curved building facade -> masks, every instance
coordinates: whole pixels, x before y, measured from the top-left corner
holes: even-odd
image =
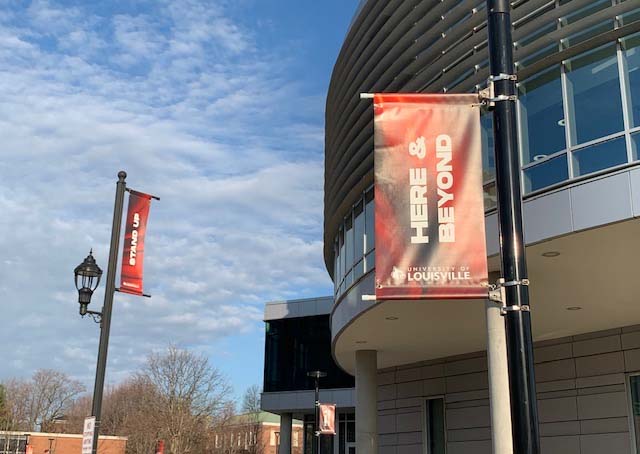
[[[525,235],[528,262],[543,452],[583,453],[600,452],[638,453],[636,373],[640,373],[640,280],[637,276],[640,259],[640,100],[640,3],[633,0],[514,0],[512,6],[514,53],[518,78],[518,118]],[[324,250],[326,266],[334,282],[335,302],[331,313],[332,346],[335,359],[343,369],[367,381],[367,368],[376,370],[377,436],[372,440],[382,452],[490,452],[491,438],[488,418],[485,307],[477,301],[400,301],[376,302],[362,295],[374,295],[373,109],[370,100],[360,100],[360,93],[389,92],[476,92],[484,87],[489,74],[485,1],[481,0],[368,0],[361,5],[347,35],[333,72],[326,104]],[[482,115],[483,164],[488,261],[494,280],[499,274],[499,260],[491,113]],[[434,438],[426,424],[432,411],[443,416],[443,451],[429,444]],[[358,362],[366,356],[376,363]]]

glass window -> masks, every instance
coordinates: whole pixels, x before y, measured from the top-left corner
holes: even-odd
[[[529,193],[568,179],[567,159],[566,154],[562,154],[553,158],[547,160],[537,165],[528,168],[524,170],[524,179],[525,193]]]
[[[490,113],[485,113],[481,115],[481,134],[482,156],[483,180],[485,182],[495,178],[495,159],[494,146],[493,123],[493,115]]]
[[[340,248],[340,265],[341,273],[339,279],[341,281],[342,281],[346,272],[346,262],[345,258],[346,254],[345,249],[345,240],[344,231],[341,227],[339,234]]]
[[[484,207],[485,211],[495,208],[497,205],[497,199],[496,186],[495,182],[493,182],[488,184],[484,185],[483,189],[484,201]]]
[[[636,452],[640,452],[640,376],[630,376],[631,404],[633,426],[635,435]]]
[[[566,147],[565,132],[565,122],[563,109],[560,67],[555,67],[550,70],[544,72],[518,84],[519,97],[522,151],[522,164],[527,164],[562,150]]]
[[[631,134],[631,159],[634,161],[640,160],[640,131],[633,134]]]
[[[371,250],[365,257],[365,272],[371,271],[371,270],[375,268],[375,250]]]
[[[350,287],[353,283],[353,271],[351,270],[349,271],[348,271],[345,277],[345,289]]]
[[[339,265],[340,261],[339,256],[339,244],[337,238],[334,244],[334,288],[337,289],[337,285],[339,284],[340,280],[340,270]]]
[[[354,249],[353,226],[353,219],[351,214],[346,218],[345,223],[345,263],[346,265],[345,272],[347,272],[352,268],[354,260]]]
[[[364,273],[364,259],[361,259],[360,261],[355,264],[353,272],[354,274],[354,278],[353,276],[354,281],[357,281]]]
[[[365,243],[365,252],[369,251],[375,247],[374,235],[375,227],[374,209],[373,194],[373,189],[365,194],[365,236],[366,234]]]
[[[574,175],[583,175],[618,165],[623,164],[627,162],[627,157],[625,140],[624,136],[618,138],[577,150],[573,154]]]
[[[273,320],[266,323],[264,374],[264,392],[271,392],[305,390],[310,390],[314,388],[314,381],[306,375],[308,371],[315,370],[321,370],[327,372],[327,376],[320,381],[320,387],[324,389],[337,388],[352,388],[354,384],[354,378],[339,368],[333,359],[331,352],[331,336],[329,315],[314,316]]]
[[[631,126],[640,126],[640,33],[622,40],[622,46],[626,69],[627,85],[627,89],[630,112]]]
[[[571,117],[570,128],[572,144],[579,144],[621,131],[623,127],[621,100],[619,84],[618,68],[615,45],[611,44],[592,51],[585,55],[569,60],[566,64],[567,84]]]
[[[430,399],[426,401],[426,454],[446,454],[445,414],[443,398],[437,398],[435,399]]]
[[[364,202],[360,201],[354,208],[354,214],[355,218],[354,225],[354,261],[358,261],[363,257],[364,253],[365,216],[364,211]]]

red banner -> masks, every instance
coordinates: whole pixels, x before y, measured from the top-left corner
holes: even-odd
[[[319,412],[320,426],[319,434],[326,434],[335,435],[335,416],[336,404],[320,404]]]
[[[374,99],[375,143],[375,199],[376,299],[428,299],[487,298],[487,264],[484,219],[479,112],[477,95],[375,94]]]
[[[121,272],[121,282],[120,291],[137,295],[143,295],[143,272],[144,242],[147,222],[152,196],[132,190],[130,190],[128,209],[126,220]]]

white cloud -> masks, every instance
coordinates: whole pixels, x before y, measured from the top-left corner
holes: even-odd
[[[114,307],[108,381],[118,381],[143,362],[145,354],[171,342],[214,354],[227,349],[222,340],[260,329],[263,301],[327,293],[329,281],[322,262],[322,131],[320,94],[305,94],[301,85],[287,79],[282,60],[256,49],[253,34],[225,15],[224,4],[195,1],[149,2],[145,11],[124,11],[111,15],[91,10],[89,5],[70,8],[51,1],[35,1],[23,9],[16,6],[0,16],[0,135],[3,139],[0,164],[0,251],[0,319],[4,321],[0,337],[0,356],[6,361],[0,377],[29,374],[37,367],[59,367],[89,383],[94,371],[99,327],[78,317],[72,271],[92,247],[100,266],[106,271],[116,172],[126,168],[131,187],[159,195],[163,200],[152,203],[145,259],[146,290],[153,295],[150,300],[117,293]],[[98,310],[103,297],[103,284],[93,297],[93,309]]]

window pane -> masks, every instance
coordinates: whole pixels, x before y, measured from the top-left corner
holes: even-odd
[[[619,86],[618,68],[615,45],[608,45],[588,54],[571,60],[567,64],[567,80],[572,118],[570,125],[573,144],[579,144],[623,130],[622,110]]]
[[[488,184],[483,187],[484,203],[484,207],[485,211],[489,210],[497,206],[497,199],[496,186],[495,182],[491,182],[493,183]]]
[[[627,159],[626,146],[624,137],[619,138],[594,145],[575,151],[573,154],[574,171],[575,175],[583,175],[618,165],[626,163]]]
[[[640,33],[622,41],[623,52],[625,60],[628,87],[630,110],[631,108],[630,117],[632,126],[640,126]]]
[[[345,288],[349,288],[353,283],[353,273],[350,269],[350,271],[348,271],[345,277]]]
[[[344,236],[344,232],[341,228],[340,233],[340,267],[341,271],[340,280],[342,280],[343,279],[346,272],[345,247]]]
[[[522,163],[526,164],[564,149],[566,147],[565,140],[565,127],[560,76],[560,68],[556,67],[518,84],[522,134]]]
[[[563,154],[543,162],[541,164],[530,167],[524,170],[524,178],[525,192],[528,193],[554,184],[562,181],[568,179],[567,159],[565,154]]]
[[[371,270],[375,268],[375,250],[371,250],[365,257],[365,272],[371,271]]]
[[[303,390],[310,390],[314,388],[314,382],[306,374],[311,370],[322,370],[328,373],[327,377],[323,378],[320,383],[321,389],[342,388],[350,388],[354,386],[354,378],[340,369],[333,359],[331,352],[331,332],[329,315],[321,315],[297,318],[289,318],[269,321],[266,326],[264,370],[264,392],[273,392]]]
[[[492,114],[486,113],[481,116],[481,133],[482,155],[483,181],[487,181],[495,178],[495,164],[494,143]]]
[[[440,398],[427,400],[426,410],[427,434],[427,454],[446,454],[445,429],[444,399]]]
[[[630,379],[630,385],[632,404],[632,413],[634,432],[635,430],[636,449],[640,449],[640,376],[631,376]]]
[[[353,216],[349,215],[346,220],[345,227],[345,253],[346,251],[345,260],[346,265],[345,272],[351,269],[353,265],[354,253],[353,227],[352,222],[352,217]]]
[[[639,160],[640,158],[640,132],[631,135],[632,157],[633,160]]]
[[[354,209],[355,220],[354,225],[354,261],[358,261],[363,257],[364,251],[364,242],[365,216],[363,208],[363,202],[360,202]]]
[[[375,244],[374,237],[374,223],[375,221],[374,216],[374,212],[373,191],[371,191],[366,195],[365,220],[365,228],[366,238],[365,253],[374,248]]]
[[[354,281],[357,281],[364,273],[364,261],[363,259],[361,260],[355,264],[353,272],[354,274]]]

